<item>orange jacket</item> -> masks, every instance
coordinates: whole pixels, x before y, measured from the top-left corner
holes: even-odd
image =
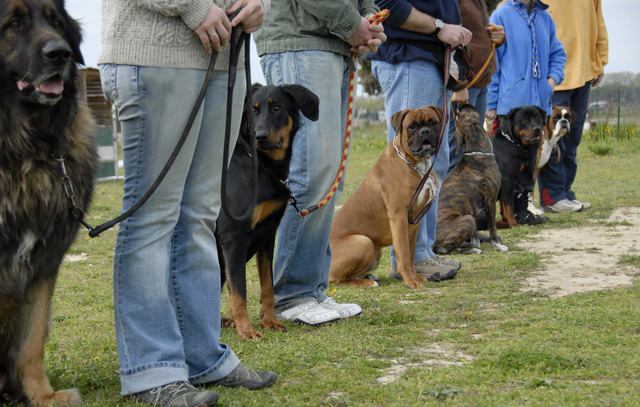
[[[608,61],[608,36],[601,8],[601,0],[546,0],[549,7],[548,11],[555,23],[558,37],[563,44],[567,54],[567,62],[565,66],[565,78],[561,85],[556,86],[553,90],[569,90],[581,87],[586,83],[604,72],[604,67]]]

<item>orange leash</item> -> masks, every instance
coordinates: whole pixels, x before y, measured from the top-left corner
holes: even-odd
[[[340,166],[333,183],[325,197],[317,203],[301,210],[297,210],[295,198],[291,198],[292,204],[296,209],[301,217],[306,217],[311,213],[327,205],[336,193],[344,175],[351,139],[351,130],[353,115],[353,103],[355,87],[355,69],[350,72],[348,95],[348,103],[347,118],[344,144],[341,162]],[[379,25],[391,15],[388,9],[383,9],[371,16],[369,19],[370,24],[375,25]]]

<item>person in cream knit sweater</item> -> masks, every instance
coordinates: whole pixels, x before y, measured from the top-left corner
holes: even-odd
[[[218,396],[216,392],[197,389],[194,385],[220,385],[256,389],[273,384],[278,376],[272,372],[257,372],[245,367],[231,349],[220,343],[220,274],[214,235],[215,224],[220,208],[220,191],[226,106],[228,43],[232,27],[239,26],[246,32],[253,32],[261,25],[270,0],[103,0],[102,54],[99,60],[103,91],[117,111],[123,134],[125,172],[123,210],[128,209],[147,189],[159,173],[174,147],[191,110],[205,75],[211,52],[219,52],[213,79],[209,82],[205,98],[189,136],[173,166],[156,192],[135,214],[122,223],[118,232],[114,260],[114,305],[122,394],[140,402],[161,406],[210,406],[216,403]],[[231,135],[238,135],[245,91],[245,82],[239,79],[235,87]],[[228,16],[242,7],[233,19]]]

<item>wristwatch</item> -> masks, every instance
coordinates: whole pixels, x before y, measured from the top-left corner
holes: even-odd
[[[438,19],[435,19],[435,30],[431,33],[436,36],[437,36],[439,32],[443,29],[445,24],[442,20]]]

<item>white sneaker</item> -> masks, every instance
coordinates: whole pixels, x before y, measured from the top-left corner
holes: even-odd
[[[582,205],[582,209],[590,209],[592,206],[593,205],[589,202],[576,200],[572,200],[573,203]]]
[[[567,199],[563,199],[550,206],[546,206],[545,208],[553,212],[560,213],[564,213],[577,212],[583,209],[583,205],[580,203],[576,203]]]
[[[281,320],[285,320],[301,324],[316,326],[337,320],[341,318],[340,313],[322,306],[314,300],[300,304],[275,314],[276,318]]]
[[[335,311],[339,314],[341,319],[349,318],[355,316],[359,315],[362,311],[361,307],[356,304],[342,304],[338,303],[331,297],[327,297],[324,301],[319,304],[326,309]]]
[[[530,194],[529,196],[527,210],[535,215],[542,216],[544,213],[545,212],[541,209],[535,206],[535,205],[531,196]]]

